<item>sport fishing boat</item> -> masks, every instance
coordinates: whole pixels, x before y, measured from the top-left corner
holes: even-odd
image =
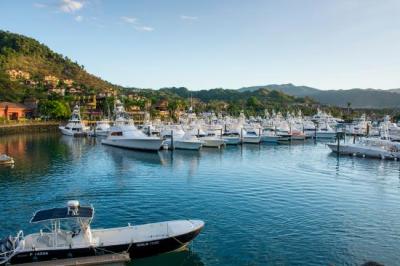
[[[400,159],[400,143],[394,142],[386,139],[374,138],[363,138],[357,143],[350,143],[342,144],[338,145],[333,143],[328,144],[328,146],[332,152],[338,153],[344,155],[351,155],[355,156],[375,158],[384,159],[391,159],[396,160]]]
[[[115,117],[114,125],[110,128],[110,132],[106,139],[103,139],[101,143],[107,145],[123,148],[132,149],[152,151],[159,151],[163,143],[163,139],[156,137],[150,137],[145,134],[135,126],[132,120],[126,118],[126,114],[122,105],[120,101],[117,101],[115,111],[116,119]]]
[[[84,136],[83,137],[87,135],[87,129],[86,127],[81,120],[79,106],[76,105],[73,110],[71,117],[66,126],[59,126],[59,128],[62,134],[69,136],[80,137]]]
[[[101,120],[103,121],[97,121],[95,126],[93,128],[89,133],[89,135],[94,137],[99,136],[106,136],[109,134],[110,130],[110,121],[106,120]]]
[[[204,226],[204,222],[200,220],[179,220],[139,225],[130,225],[123,227],[104,229],[91,229],[90,225],[94,215],[94,208],[90,206],[81,206],[78,201],[69,201],[66,207],[48,209],[37,211],[33,216],[30,222],[34,224],[42,224],[47,225],[47,230],[40,230],[39,233],[35,233],[24,236],[22,230],[14,237],[10,236],[0,241],[0,265],[10,265],[37,262],[42,262],[52,260],[94,256],[119,253],[128,253],[131,258],[141,258],[178,250],[184,248],[198,235]]]

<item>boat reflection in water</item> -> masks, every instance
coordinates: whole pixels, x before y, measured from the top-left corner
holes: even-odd
[[[201,260],[200,256],[196,253],[194,247],[194,250],[184,250],[180,252],[175,252],[162,255],[143,259],[137,259],[127,265],[130,266],[142,266],[163,265],[169,265],[173,266],[177,265],[184,266],[193,266],[191,265],[201,266],[205,265]]]
[[[130,150],[109,146],[103,146],[105,152],[110,155],[113,160],[116,164],[121,166],[130,167],[138,163],[152,164],[159,165],[164,165],[169,164],[164,156],[160,156],[160,152],[148,152],[144,151]]]

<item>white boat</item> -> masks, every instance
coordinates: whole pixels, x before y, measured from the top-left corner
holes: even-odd
[[[224,141],[226,145],[237,145],[241,143],[241,138],[240,133],[236,130],[228,130],[223,133],[222,138]]]
[[[336,132],[327,124],[325,124],[317,129],[316,136],[317,139],[332,139],[336,137]]]
[[[150,137],[146,135],[140,130],[136,128],[133,122],[129,119],[125,117],[126,115],[123,107],[121,103],[117,101],[115,111],[116,118],[114,122],[114,125],[110,128],[110,132],[106,139],[103,139],[101,143],[107,145],[124,148],[131,149],[143,150],[152,151],[159,151],[163,143],[163,139],[156,137]]]
[[[176,125],[174,126],[168,126],[162,130],[161,131],[160,133],[162,137],[165,141],[164,144],[168,145],[168,148],[178,149],[193,150],[199,150],[202,146],[205,143],[189,133],[185,133],[181,125]]]
[[[64,126],[59,126],[59,128],[62,134],[69,136],[79,137],[86,136],[87,134],[87,129],[86,127],[81,120],[79,106],[75,106],[72,113],[71,117],[67,124]]]
[[[243,143],[246,143],[257,144],[261,142],[261,136],[257,133],[255,129],[246,129],[248,130],[244,130],[243,135]]]
[[[93,129],[89,133],[90,136],[106,136],[109,134],[111,126],[110,125],[110,121],[106,120],[102,120],[104,121],[97,121],[96,124]]]
[[[201,128],[197,127],[198,128],[194,128],[188,132],[190,134],[199,138],[203,143],[203,147],[220,148],[225,144],[225,141],[220,137],[215,136],[210,133],[210,135],[206,134]]]
[[[46,209],[37,211],[33,216],[30,222],[34,224],[43,224],[46,230],[24,236],[21,230],[15,237],[8,237],[0,240],[0,265],[16,265],[35,262],[35,265],[40,265],[46,261],[52,261],[57,265],[57,259],[76,258],[97,256],[103,254],[129,254],[130,258],[135,259],[180,250],[189,244],[200,232],[204,226],[204,222],[200,220],[178,220],[147,224],[139,225],[129,225],[122,227],[103,229],[92,229],[90,225],[94,215],[94,206],[81,206],[78,201],[69,201],[66,207]]]
[[[337,145],[337,143],[331,143],[327,146],[334,152],[345,155],[351,155],[355,156],[376,158],[385,159],[393,159],[395,160],[400,159],[400,143],[393,142],[389,140],[385,140],[377,138],[362,138],[359,142],[355,143],[348,143]]]
[[[11,165],[15,163],[13,158],[5,154],[1,154],[0,157],[0,165]]]

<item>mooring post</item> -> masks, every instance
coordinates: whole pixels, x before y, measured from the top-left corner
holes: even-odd
[[[174,143],[173,130],[171,130],[171,150],[174,150]]]

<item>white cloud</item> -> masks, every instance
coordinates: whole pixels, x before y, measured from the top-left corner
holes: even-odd
[[[37,8],[45,8],[48,6],[46,4],[40,3],[34,3],[33,6]]]
[[[68,13],[72,13],[78,10],[82,9],[84,4],[82,0],[62,0],[59,6],[60,10],[63,12]]]
[[[121,19],[123,22],[131,24],[135,24],[137,21],[137,19],[133,17],[122,16]]]
[[[154,31],[154,28],[149,26],[135,26],[135,29],[138,31],[146,32],[150,32]]]
[[[198,17],[194,16],[181,15],[180,18],[183,20],[190,21],[194,21],[198,20]]]
[[[75,19],[74,17],[75,21],[79,22],[83,21],[83,16],[78,15],[77,17],[76,15]]]

